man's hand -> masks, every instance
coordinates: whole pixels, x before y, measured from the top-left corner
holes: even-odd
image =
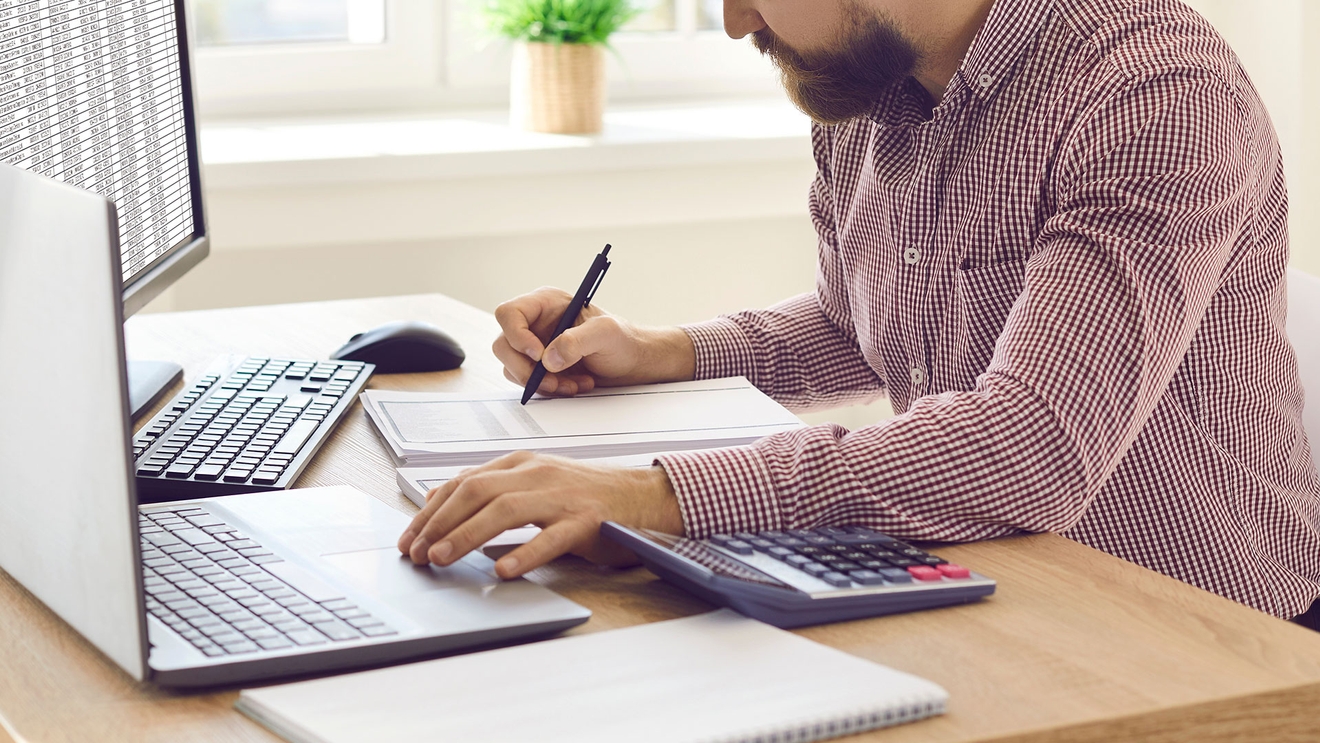
[[[546,455],[518,452],[466,471],[428,494],[428,502],[399,539],[398,548],[418,565],[433,563],[446,567],[505,530],[532,523],[542,528],[541,534],[496,562],[497,575],[506,579],[517,577],[568,552],[601,564],[626,565],[637,563],[632,553],[599,537],[601,523],[608,521],[675,534],[684,532],[676,495],[663,468],[631,469],[602,467]]]
[[[538,361],[542,361],[548,371],[537,391],[549,395],[574,395],[599,387],[691,380],[695,373],[695,352],[690,338],[680,328],[643,328],[606,313],[594,305],[583,308],[576,324],[547,347],[546,343],[572,298],[570,294],[555,288],[544,288],[501,304],[494,313],[502,328],[502,334],[493,344],[492,351],[504,365],[505,376],[519,385],[525,385]]]

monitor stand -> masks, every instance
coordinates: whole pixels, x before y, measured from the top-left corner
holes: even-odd
[[[183,370],[181,366],[172,362],[160,361],[142,361],[129,359],[127,366],[131,415],[135,419],[156,401],[182,377]]]

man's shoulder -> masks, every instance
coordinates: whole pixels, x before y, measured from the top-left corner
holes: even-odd
[[[1059,19],[1073,35],[1093,51],[1101,64],[1124,78],[1146,78],[1174,73],[1196,72],[1213,75],[1232,88],[1236,88],[1240,75],[1237,57],[1224,39],[1206,19],[1179,0],[1055,0]]]

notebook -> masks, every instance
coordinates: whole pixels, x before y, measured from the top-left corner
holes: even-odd
[[[361,394],[363,405],[398,467],[476,465],[513,451],[538,451],[576,458],[592,458],[744,445],[763,437],[803,426],[799,419],[741,377],[723,379],[602,389],[572,398],[535,397],[523,407],[518,391],[482,394],[458,393],[427,393],[369,390]]]
[[[944,713],[948,693],[932,682],[839,651],[725,610],[698,616],[335,677],[243,691],[235,707],[291,742],[355,743],[429,740],[556,743],[714,741],[821,740],[912,721]]]

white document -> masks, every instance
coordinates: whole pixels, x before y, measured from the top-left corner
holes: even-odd
[[[574,743],[768,740],[820,740],[943,714],[948,694],[936,684],[839,651],[725,610],[703,615],[330,678],[243,691],[236,707],[280,736],[295,742],[339,743],[451,741]]]
[[[433,489],[447,482],[470,467],[464,466],[447,466],[443,467],[402,467],[397,469],[397,483],[406,497],[420,508],[426,504],[426,495]],[[589,463],[633,469],[647,469],[653,464],[655,456],[663,452],[636,455],[595,458],[580,460]]]
[[[360,395],[366,410],[399,466],[435,466],[479,464],[506,453],[522,450],[539,451],[577,458],[616,456],[651,452],[745,445],[765,436],[803,426],[796,416],[763,394],[742,377],[714,380],[604,389],[571,398],[534,398],[524,407],[517,391],[479,395],[456,393],[424,393],[369,390]]]
[[[470,467],[462,466],[441,467],[402,467],[397,470],[397,481],[401,490],[407,498],[420,508],[424,506],[428,492],[452,479]],[[526,543],[540,533],[540,528],[532,525],[507,530],[482,545],[481,552],[492,559],[498,559],[519,546]],[[592,463],[620,467],[641,469],[650,467],[655,459],[653,454],[611,457],[583,460]]]

